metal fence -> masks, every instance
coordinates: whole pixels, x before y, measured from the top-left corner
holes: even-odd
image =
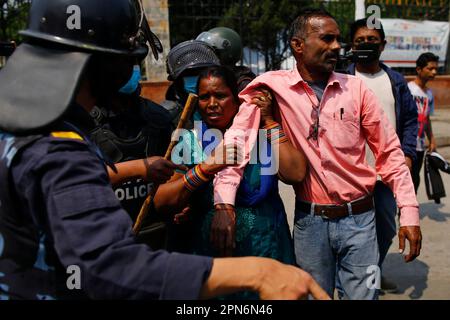
[[[251,67],[254,72],[258,74],[263,72],[267,69],[274,69],[271,60],[255,42],[253,30],[250,25],[257,23],[263,15],[267,21],[267,14],[271,14],[270,10],[264,10],[264,0],[249,1],[239,0],[212,0],[208,1],[188,0],[174,0],[169,2],[170,31],[171,45],[173,46],[183,41],[195,38],[201,32],[217,26],[227,26],[233,28],[241,35],[245,48],[242,63]],[[346,33],[349,24],[354,18],[354,0],[333,0],[309,1],[299,0],[283,1],[268,1],[272,4],[274,18],[280,23],[284,24],[284,27],[280,27],[275,44],[277,53],[283,55],[282,63],[277,68],[290,68],[289,60],[290,54],[286,48],[287,42],[283,37],[292,21],[304,7],[323,7],[332,13]],[[284,16],[277,16],[281,13],[276,6],[287,3],[293,10]],[[265,39],[260,37],[262,42],[274,35],[267,34]]]
[[[297,0],[285,1],[281,0],[275,1],[255,0],[211,0],[207,1],[195,0],[169,0],[170,36],[172,46],[180,42],[195,38],[201,32],[217,26],[227,26],[233,28],[241,35],[245,48],[242,63],[251,67],[254,72],[258,74],[268,69],[275,69],[279,68],[286,69],[292,67],[293,63],[289,50],[286,50],[287,40],[284,34],[291,22],[301,10],[307,7],[320,7],[324,8],[334,15],[339,25],[343,37],[347,40],[350,24],[354,21],[355,5],[355,0],[329,0],[311,1]],[[416,20],[424,20],[447,21],[449,17],[449,0],[366,0],[366,7],[373,4],[380,6],[382,18],[400,18]],[[282,62],[278,64],[271,64],[270,58],[255,41],[254,30],[251,26],[256,24],[260,20],[270,21],[266,15],[271,13],[261,9],[267,3],[272,3],[272,16],[277,22],[284,21],[285,27],[278,28],[277,40],[273,46],[277,46],[276,53],[282,54]],[[283,6],[287,1],[292,11],[282,16],[279,7]],[[255,40],[263,42],[270,38],[271,26],[267,25],[267,36]],[[401,72],[410,73],[414,71],[405,69]]]
[[[377,4],[382,10],[382,18],[400,18],[414,20],[448,21],[449,17],[449,0],[366,0],[366,5]]]

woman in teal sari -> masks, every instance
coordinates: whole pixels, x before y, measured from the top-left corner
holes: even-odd
[[[261,174],[265,167],[274,163],[264,165],[259,161],[245,167],[244,176],[236,197],[236,206],[232,212],[215,212],[213,201],[213,179],[215,174],[228,166],[218,159],[229,149],[218,144],[219,140],[230,125],[239,108],[239,101],[236,81],[231,71],[224,67],[212,67],[200,73],[198,81],[198,92],[199,98],[198,107],[194,115],[195,129],[184,132],[171,158],[175,162],[182,162],[192,168],[184,174],[176,173],[169,182],[160,187],[154,201],[156,209],[161,212],[172,214],[182,211],[189,204],[189,222],[193,227],[191,252],[201,255],[216,256],[260,256],[273,258],[285,263],[294,263],[293,245],[283,204],[278,191],[278,179],[290,184],[299,183],[304,177],[306,165],[303,153],[292,146],[277,123],[272,118],[270,92],[263,90],[255,95],[252,101],[261,108],[261,128],[270,129],[268,138],[273,141],[266,144],[270,155],[272,145],[278,144],[279,148],[278,173],[273,175]],[[224,239],[219,239],[213,230],[225,220],[230,218],[235,226],[233,250],[229,252],[217,244]],[[236,148],[231,148],[233,161],[237,157]],[[206,131],[209,129],[216,129],[216,131]],[[212,156],[210,150],[215,150]]]

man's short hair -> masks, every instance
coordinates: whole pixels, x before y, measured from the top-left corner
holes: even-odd
[[[368,18],[362,18],[364,19],[355,20],[350,27],[350,41],[353,42],[356,33],[360,28],[367,27],[368,29]],[[373,28],[378,32],[382,42],[385,40],[385,33],[383,27],[381,23],[378,19],[375,19],[375,23],[379,25],[381,27],[379,28]]]
[[[296,36],[300,36],[301,38],[305,38],[306,28],[307,24],[310,19],[314,17],[326,17],[330,18],[335,19],[331,14],[324,9],[312,8],[309,8],[302,10],[295,20],[292,22],[289,33],[289,40]]]
[[[416,67],[418,67],[422,68],[426,67],[429,62],[438,62],[439,59],[440,58],[431,52],[427,52],[421,54],[416,61]]]

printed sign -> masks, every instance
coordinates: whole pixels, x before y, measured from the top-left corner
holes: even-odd
[[[421,53],[428,52],[432,52],[439,57],[439,66],[443,66],[445,62],[447,50],[449,34],[449,22],[427,21],[420,21],[397,19],[380,19],[382,23],[386,36],[387,43],[384,51],[381,56],[381,60],[391,67],[415,67],[415,62]]]

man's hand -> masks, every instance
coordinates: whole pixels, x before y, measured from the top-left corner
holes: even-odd
[[[436,151],[437,147],[436,141],[433,135],[430,140],[429,146],[428,147],[428,151],[431,152]]]
[[[404,257],[405,262],[410,262],[420,255],[421,247],[422,239],[421,230],[419,226],[404,226],[399,228],[399,234],[398,232],[399,242],[399,249],[400,253],[403,253],[405,249],[405,238],[409,241],[410,250],[409,254]]]
[[[412,169],[412,159],[410,157],[406,156],[405,157],[405,163],[409,170],[411,171]]]
[[[266,262],[272,264],[264,270],[265,274],[261,282],[260,280],[258,291],[261,299],[265,300],[270,299],[306,299],[310,293],[314,299],[321,300],[330,300],[330,298],[327,294],[308,273],[294,266],[286,265],[274,260]]]
[[[217,204],[215,207],[215,213],[211,225],[211,230],[210,239],[211,243],[219,252],[220,256],[232,256],[233,250],[235,247],[235,229],[236,221],[235,210],[233,206],[228,204]]]
[[[174,173],[174,169],[178,169],[186,171],[188,168],[182,165],[177,165],[170,161],[163,158],[164,157],[154,156],[156,157],[151,157],[143,159],[144,164],[146,169],[146,173],[145,180],[158,184],[162,184],[169,180]]]
[[[215,258],[211,272],[201,291],[200,298],[205,299],[211,298],[220,295],[232,293],[244,290],[248,290],[259,293],[260,299],[279,299],[286,300],[303,299],[307,298],[309,294],[315,299],[324,300],[331,300],[328,295],[316,282],[308,273],[292,265],[287,265],[273,259],[260,257],[241,257],[237,258]]]
[[[258,88],[258,94],[252,98],[252,102],[260,108],[261,116],[261,124],[260,126],[262,127],[273,122],[274,122],[273,115],[273,100],[272,95],[268,89],[262,88]]]

